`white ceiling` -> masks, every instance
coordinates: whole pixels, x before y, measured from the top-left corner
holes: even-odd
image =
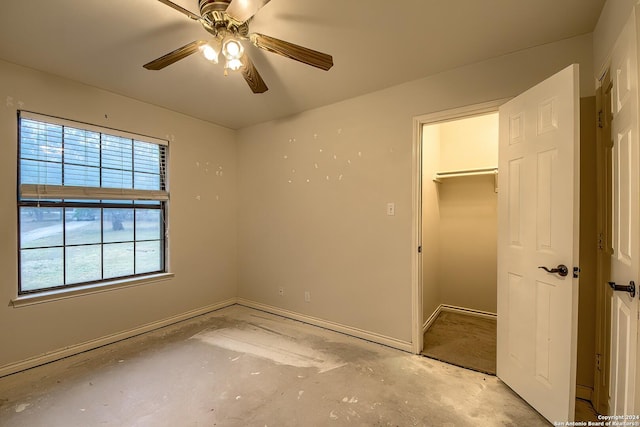
[[[334,67],[326,72],[250,46],[248,51],[269,88],[265,94],[253,94],[239,73],[224,77],[222,66],[212,64],[195,54],[160,71],[146,71],[142,65],[189,42],[209,37],[200,24],[156,0],[4,0],[0,6],[0,59],[65,77],[235,129],[282,117],[496,56],[590,32],[594,27],[605,0],[273,0],[257,13],[249,29],[334,55]],[[174,0],[178,4],[198,14],[198,0]]]

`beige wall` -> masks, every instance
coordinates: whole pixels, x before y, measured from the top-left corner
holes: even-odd
[[[235,297],[237,264],[236,235],[236,159],[235,132],[150,105],[53,76],[0,61],[0,139],[3,151],[0,162],[0,269],[3,273],[0,287],[0,367],[49,352],[127,330]],[[171,280],[91,295],[18,308],[9,307],[9,302],[17,293],[17,227],[16,196],[17,108],[129,131],[171,140],[169,177],[171,200],[169,216],[171,267],[176,276]],[[215,171],[223,167],[224,176],[216,176]]]
[[[439,280],[441,292],[441,300],[443,304],[495,313],[497,308],[497,195],[494,190],[494,176],[480,176],[476,177],[452,178],[440,186],[440,241],[441,259]]]
[[[593,95],[592,40],[589,34],[475,64],[286,118],[239,130],[239,252],[239,296],[250,300],[312,316],[409,342],[412,329],[411,305],[412,209],[412,118],[424,114],[514,96],[575,61],[581,64],[583,95]],[[396,202],[396,215],[390,218],[385,212],[387,202]],[[304,303],[304,290],[311,291],[312,302]],[[280,297],[276,289],[285,287],[285,295]]]
[[[439,125],[441,150],[440,155],[439,170],[443,171],[497,167],[498,161],[498,113],[493,113],[446,122]]]
[[[594,72],[598,77],[604,70],[605,64],[622,29],[626,23],[638,0],[607,0],[603,8],[596,27],[593,32]]]

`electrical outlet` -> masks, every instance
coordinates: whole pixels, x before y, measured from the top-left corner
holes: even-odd
[[[284,287],[279,287],[278,291],[279,295],[280,296],[284,296]]]
[[[310,302],[311,298],[310,291],[305,291],[304,296],[305,302]]]

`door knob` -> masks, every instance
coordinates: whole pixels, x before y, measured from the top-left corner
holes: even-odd
[[[635,282],[630,280],[630,284],[625,286],[621,285],[618,285],[614,282],[608,282],[609,286],[615,291],[620,291],[629,292],[631,298],[634,298],[636,294],[636,289]]]
[[[537,267],[541,269],[542,269],[549,273],[556,273],[560,276],[563,277],[567,276],[569,271],[568,267],[562,264],[560,264],[555,268],[549,269],[549,268],[542,266]]]

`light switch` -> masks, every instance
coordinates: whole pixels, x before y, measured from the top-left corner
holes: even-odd
[[[390,216],[394,216],[395,214],[395,203],[391,202],[389,203],[387,203],[387,215]]]

